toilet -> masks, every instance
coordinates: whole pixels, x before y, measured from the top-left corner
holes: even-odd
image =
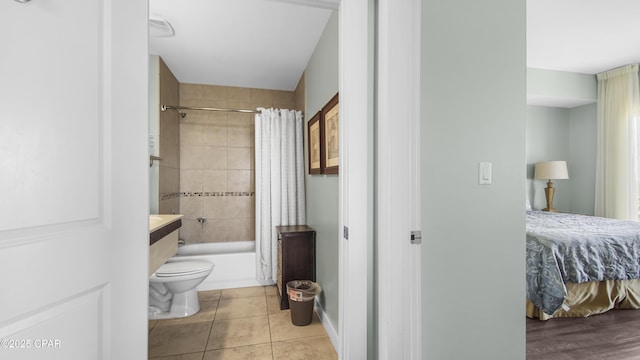
[[[159,268],[149,279],[149,307],[148,316],[149,320],[154,320],[186,317],[197,313],[200,309],[196,288],[211,272],[214,266],[213,264],[205,261],[197,261],[190,260],[186,261],[175,261],[166,263]]]

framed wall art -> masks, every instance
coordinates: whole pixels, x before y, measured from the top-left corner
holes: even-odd
[[[309,174],[321,174],[322,167],[321,144],[321,128],[320,130],[321,121],[320,123],[321,113],[319,112],[311,118],[308,122],[308,146],[309,168]]]
[[[324,174],[338,174],[339,170],[339,96],[337,93],[321,110],[320,130],[321,134],[321,172]]]

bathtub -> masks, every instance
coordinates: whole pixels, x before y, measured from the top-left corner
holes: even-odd
[[[214,264],[213,272],[196,288],[200,291],[256,286],[262,286],[256,279],[256,268],[255,245],[255,241],[240,241],[238,242],[210,243],[191,244],[180,246],[176,254],[168,261],[197,260],[202,260],[210,262]]]

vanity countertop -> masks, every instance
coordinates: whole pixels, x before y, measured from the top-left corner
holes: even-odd
[[[149,234],[168,225],[178,220],[184,216],[181,214],[153,214],[149,216]]]
[[[152,274],[173,255],[176,253],[179,239],[179,234],[178,230],[181,226],[181,219],[183,215],[170,214],[172,215],[155,214],[149,215],[149,275]]]

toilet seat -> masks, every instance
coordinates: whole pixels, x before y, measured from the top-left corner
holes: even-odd
[[[207,272],[211,270],[213,266],[211,263],[203,261],[193,261],[181,261],[169,262],[164,264],[155,272],[155,276],[162,278],[171,277],[183,276],[190,275]]]

